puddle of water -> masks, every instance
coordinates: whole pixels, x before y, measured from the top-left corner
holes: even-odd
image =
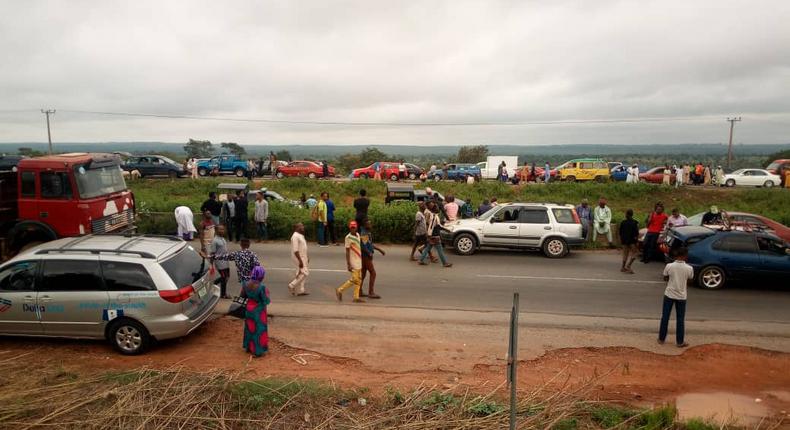
[[[684,394],[676,398],[676,405],[679,419],[683,421],[693,418],[700,418],[714,422],[720,425],[725,424],[752,425],[756,424],[763,418],[771,415],[770,410],[761,403],[755,402],[755,398],[738,394],[723,392],[716,392],[712,393],[692,393]]]

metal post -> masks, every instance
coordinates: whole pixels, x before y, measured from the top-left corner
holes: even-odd
[[[50,114],[54,114],[56,110],[50,109],[46,110],[43,109],[40,111],[46,115],[47,129],[48,134],[49,150],[49,154],[52,156],[53,152],[50,127]]]
[[[508,363],[508,382],[510,386],[510,430],[515,430],[516,426],[516,416],[517,408],[516,403],[517,373],[518,331],[519,299],[519,293],[514,291],[513,302],[513,306],[511,312],[509,340]]]
[[[741,116],[736,118],[726,118],[730,123],[730,128],[729,139],[727,159],[727,166],[728,170],[731,166],[732,154],[732,143],[733,135],[734,123],[741,120]]]

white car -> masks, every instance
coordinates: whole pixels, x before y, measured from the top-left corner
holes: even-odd
[[[775,186],[779,186],[781,183],[781,177],[762,169],[740,169],[728,174],[724,174],[724,185],[728,187],[741,186],[752,186],[769,188]]]

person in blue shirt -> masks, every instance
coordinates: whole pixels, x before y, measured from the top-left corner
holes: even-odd
[[[328,193],[324,193],[326,197],[325,201],[327,208],[327,223],[326,228],[328,231],[327,237],[330,238],[334,246],[339,246],[339,243],[337,242],[335,230],[334,225],[334,219],[335,206]]]

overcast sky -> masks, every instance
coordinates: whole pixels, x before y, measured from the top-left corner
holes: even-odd
[[[598,143],[643,144],[727,141],[727,116],[742,115],[734,141],[742,143],[790,143],[790,0],[732,1],[482,1],[202,1],[0,1],[0,142],[47,141],[42,107],[58,109],[53,119],[53,141],[184,141],[190,137],[247,144],[537,144]],[[415,123],[519,122],[678,117],[695,119],[686,121],[600,124],[412,127],[391,126],[299,125],[102,116],[76,113],[67,110],[99,111],[304,121]]]

